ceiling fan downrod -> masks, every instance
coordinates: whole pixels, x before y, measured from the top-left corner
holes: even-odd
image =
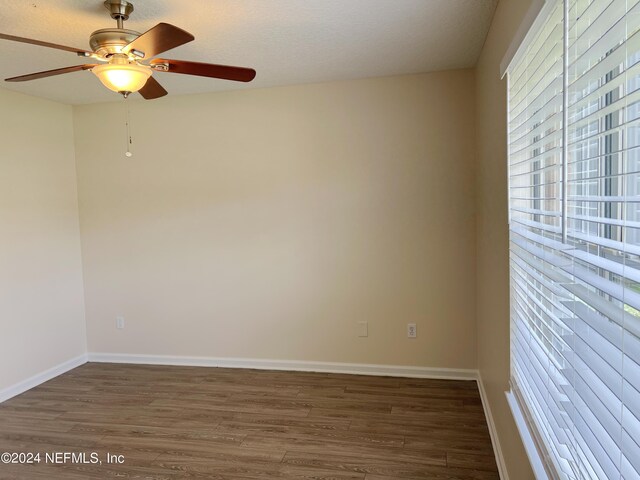
[[[124,21],[128,20],[129,16],[134,10],[133,4],[125,0],[106,0],[104,3],[105,8],[110,11],[110,16],[117,21],[117,29],[123,29]]]

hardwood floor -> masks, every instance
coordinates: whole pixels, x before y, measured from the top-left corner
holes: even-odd
[[[239,479],[351,479],[382,480],[401,479],[494,480],[499,478],[476,382],[212,368],[102,364],[88,363],[0,405],[0,452],[41,452],[41,463],[25,465],[0,464],[0,479],[84,479],[129,478],[159,479],[202,478],[218,480]],[[86,453],[86,463],[47,464],[46,452]],[[107,453],[124,456],[124,464],[106,463]],[[93,451],[102,464],[91,464]]]

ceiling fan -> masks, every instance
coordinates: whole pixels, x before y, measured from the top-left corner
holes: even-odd
[[[91,34],[89,42],[92,51],[85,50],[47,42],[0,33],[0,39],[30,44],[67,51],[104,63],[78,65],[19,76],[5,79],[9,82],[20,82],[79,71],[88,70],[95,74],[106,87],[127,97],[130,93],[138,92],[146,99],[160,98],[168,93],[152,76],[153,71],[192,75],[244,82],[250,82],[256,75],[255,69],[160,58],[154,58],[161,53],[194,40],[194,36],[179,28],[167,23],[160,23],[142,34],[132,30],[124,29],[123,25],[134,9],[132,3],[125,0],[105,0],[104,5],[110,12],[111,17],[117,21],[117,27],[98,30]]]

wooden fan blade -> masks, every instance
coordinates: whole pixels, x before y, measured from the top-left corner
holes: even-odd
[[[161,68],[157,68],[158,71],[167,71],[172,73],[176,73],[200,76],[245,82],[250,82],[255,78],[256,74],[255,70],[249,68],[194,62],[177,60],[163,59],[153,59],[150,63],[152,67],[159,66],[163,66],[167,69]]]
[[[94,53],[85,50],[52,43],[21,37],[14,36],[0,33],[0,39],[2,39],[29,44],[62,50],[72,52],[77,54],[81,56],[90,56]]]
[[[192,41],[195,37],[191,34],[179,28],[167,23],[159,23],[126,46],[123,50],[126,53],[132,52],[136,55],[136,52],[144,54],[144,58],[148,59],[158,54]]]
[[[45,71],[30,74],[9,78],[4,81],[11,82],[19,82],[38,79],[72,72],[90,69],[98,65],[92,64],[87,64],[85,65],[79,65],[68,67]]]
[[[158,98],[167,95],[168,92],[151,76],[147,81],[143,88],[138,91],[144,98],[148,100]]]

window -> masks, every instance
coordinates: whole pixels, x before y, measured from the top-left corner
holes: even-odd
[[[510,269],[511,285],[511,388],[530,425],[533,436],[551,479],[640,479],[640,0],[548,0],[508,69]]]

